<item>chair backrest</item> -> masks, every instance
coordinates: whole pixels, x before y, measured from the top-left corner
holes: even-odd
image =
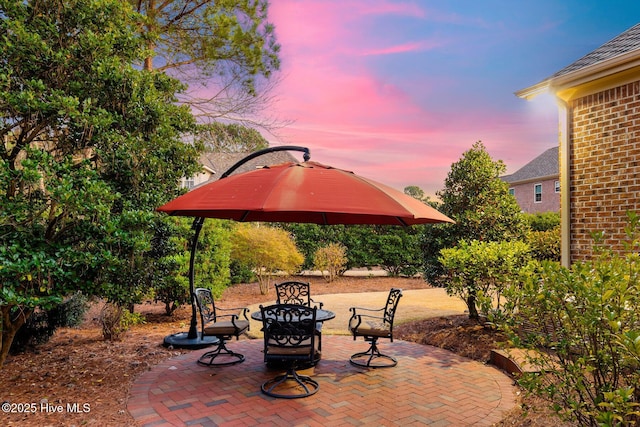
[[[208,322],[216,320],[216,311],[215,302],[211,290],[206,288],[196,288],[194,292],[194,296],[200,315],[202,329]]]
[[[260,306],[262,316],[264,339],[264,349],[265,361],[274,360],[298,360],[313,361],[317,348],[315,328],[316,320],[316,307],[309,307],[304,305],[288,304],[276,304],[265,307]]]
[[[275,285],[276,294],[277,300],[277,304],[293,304],[311,306],[310,289],[310,282],[288,281],[276,284]]]
[[[390,325],[391,329],[393,326],[393,322],[397,306],[399,301],[402,296],[402,290],[397,288],[392,288],[389,293],[385,307],[384,312],[384,322]]]

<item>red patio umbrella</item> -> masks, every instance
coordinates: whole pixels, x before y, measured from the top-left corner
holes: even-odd
[[[239,221],[317,223],[327,225],[346,224],[400,225],[404,226],[433,223],[454,223],[451,219],[433,208],[399,191],[380,183],[358,176],[352,172],[309,161],[309,149],[302,147],[290,146],[268,148],[251,154],[234,165],[216,181],[195,189],[156,209],[171,215],[195,217],[193,227],[195,231],[191,247],[189,280],[192,296],[192,318],[189,332],[174,334],[165,338],[164,345],[177,347],[192,348],[215,344],[214,337],[200,337],[196,329],[196,310],[194,296],[194,263],[198,237],[205,218],[215,218]],[[304,162],[299,163],[289,162],[231,175],[238,168],[252,159],[271,152],[287,150],[304,151]]]
[[[352,172],[310,161],[299,163],[288,162],[273,166],[267,166],[251,171],[227,177],[195,189],[162,206],[158,210],[173,215],[228,219],[239,221],[290,222],[323,224],[327,225],[344,224],[410,225],[432,223],[454,222],[449,218],[431,207],[399,191],[378,182],[358,176]]]

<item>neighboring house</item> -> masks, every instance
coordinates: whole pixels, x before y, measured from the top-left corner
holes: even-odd
[[[627,224],[626,211],[640,211],[640,24],[637,24],[607,43],[539,83],[517,92],[517,96],[529,99],[543,92],[550,92],[556,97],[560,110],[559,146],[561,195],[562,263],[567,266],[573,262],[591,257],[593,242],[591,235],[595,231],[605,231],[605,244],[617,251],[623,251],[624,228]]]
[[[215,181],[232,166],[244,158],[251,153],[215,153],[209,152],[201,155],[200,162],[202,165],[202,172],[194,176],[182,179],[181,187],[191,189],[209,182]],[[264,166],[269,165],[274,165],[289,162],[300,162],[289,151],[277,151],[264,154],[249,161],[238,168],[234,173],[244,172]]]
[[[560,212],[560,190],[558,156],[558,148],[554,147],[549,149],[528,163],[511,175],[502,176],[501,179],[509,184],[509,192],[515,197],[518,204],[523,212],[528,213]]]

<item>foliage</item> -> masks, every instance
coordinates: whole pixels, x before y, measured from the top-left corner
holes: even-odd
[[[25,351],[27,346],[40,344],[48,341],[59,327],[71,327],[78,326],[82,321],[85,313],[88,307],[88,298],[79,291],[68,298],[62,303],[54,306],[47,310],[40,309],[33,313],[21,327],[16,334],[11,345],[10,352],[16,354]]]
[[[135,325],[144,323],[144,320],[141,314],[131,312],[117,304],[107,302],[102,308],[99,319],[102,326],[102,335],[105,340],[113,341],[117,341],[121,340],[128,330]]]
[[[320,248],[332,243],[341,243],[347,246],[347,253],[348,259],[346,268],[353,266],[349,245],[345,240],[347,226],[343,225],[331,225],[327,226],[308,223],[283,223],[276,225],[288,232],[294,239],[297,247],[304,256],[303,269],[312,269],[314,265],[314,254]]]
[[[420,187],[416,186],[408,186],[404,188],[404,193],[420,201],[437,209],[438,207],[438,202],[434,200],[431,200],[430,196],[425,195],[424,191]]]
[[[491,320],[501,311],[501,302],[505,288],[516,279],[520,270],[529,261],[529,247],[524,243],[520,241],[487,242],[475,240],[468,242],[462,239],[455,248],[446,248],[441,250],[439,260],[448,275],[447,293],[461,298],[467,305],[470,318],[479,318],[478,303],[480,307],[480,312]]]
[[[185,88],[179,82],[161,73],[144,72],[137,66],[148,54],[146,47],[152,38],[138,34],[144,21],[124,3],[114,0],[86,0],[82,1],[42,0],[38,1],[4,1],[1,6],[0,81],[0,184],[0,310],[2,319],[1,365],[17,330],[35,308],[46,309],[77,290],[125,305],[135,303],[145,291],[150,267],[144,259],[152,233],[150,226],[153,209],[178,194],[177,181],[183,176],[191,176],[198,168],[199,147],[182,143],[180,135],[193,129],[194,121],[188,107],[175,105],[176,94]]]
[[[543,231],[529,231],[526,235],[525,239],[531,248],[531,254],[534,259],[540,260],[561,261],[561,255],[560,228],[559,226],[555,228]]]
[[[196,133],[196,138],[207,150],[220,153],[252,153],[269,147],[268,142],[257,130],[237,124],[226,124],[219,122],[215,122],[198,126]]]
[[[210,289],[215,297],[220,297],[223,291],[230,283],[231,244],[230,239],[234,229],[234,224],[229,221],[213,219],[208,219],[204,222],[198,245],[198,250],[196,254],[195,286]]]
[[[282,229],[261,224],[248,224],[244,223],[237,226],[231,237],[232,248],[231,257],[243,264],[251,267],[256,275],[260,286],[261,294],[266,295],[269,291],[271,276],[277,272],[282,271],[292,274],[298,271],[304,260],[303,255],[299,252],[291,235]]]
[[[347,250],[344,245],[337,243],[331,243],[323,247],[317,249],[314,255],[314,269],[321,271],[323,278],[328,282],[332,282],[340,275],[344,272],[347,262],[347,258],[346,254]]]
[[[236,260],[231,260],[230,267],[230,280],[232,284],[249,283],[256,281],[256,276],[250,267]]]
[[[441,249],[455,247],[460,240],[498,241],[523,239],[526,227],[518,206],[515,200],[508,192],[508,184],[499,178],[507,170],[502,160],[494,161],[487,152],[483,144],[478,141],[462,157],[458,162],[454,163],[445,181],[445,188],[436,194],[443,200],[438,210],[457,222],[453,224],[440,224],[422,228],[421,244],[423,259],[424,278],[430,283],[437,286],[445,286],[445,273],[439,259]]]
[[[519,382],[529,391],[547,399],[562,418],[572,419],[582,425],[633,425],[640,421],[640,275],[640,262],[638,233],[639,217],[630,212],[625,254],[614,253],[601,245],[602,233],[595,235],[594,259],[577,262],[567,269],[554,262],[544,261],[523,271],[521,284],[512,286],[509,292],[515,316],[510,316],[511,322],[504,325],[515,345],[536,350],[527,362],[543,371],[538,375],[525,375]]]
[[[192,229],[192,220],[188,218],[162,216],[155,226],[155,233],[148,256],[153,262],[154,268],[151,283],[155,301],[162,301],[165,305],[165,311],[167,315],[171,314],[182,304],[190,303],[191,299],[189,289],[189,266],[191,254],[191,243],[194,236]],[[228,221],[209,219],[203,223],[199,238],[194,265],[194,286],[209,288],[217,298],[229,284],[230,245],[229,238],[231,231],[231,226]]]
[[[344,225],[322,226],[314,224],[281,224],[280,226],[292,234],[298,247],[305,256],[305,261],[303,267],[309,269],[313,267],[314,254],[320,248],[332,243],[338,243],[344,245],[347,249],[347,262],[345,268],[381,266],[392,275],[403,275],[410,276],[416,273],[420,265],[420,254],[419,239],[421,226],[406,227],[363,225]]]
[[[413,276],[418,272],[421,260],[420,245],[419,239],[422,226],[403,227],[395,226],[377,226],[378,233],[371,248],[374,256],[378,258],[378,264],[392,276]]]
[[[155,267],[152,272],[151,282],[154,300],[163,302],[165,306],[165,313],[170,316],[180,305],[190,302],[188,275],[189,257],[189,249],[187,244],[193,233],[189,233],[190,229],[189,222],[187,218],[163,216],[158,218],[154,226],[154,235],[151,241],[151,246],[147,256],[153,263]]]
[[[151,37],[144,65],[144,69],[165,72],[188,83],[194,89],[180,96],[180,102],[193,106],[193,111],[204,120],[216,120],[222,118],[237,121],[253,121],[271,101],[269,80],[280,65],[279,55],[280,47],[276,42],[274,26],[267,21],[268,0],[168,0],[164,1],[148,0],[129,0],[130,5],[146,17],[145,24],[139,27],[145,37]]]
[[[524,213],[523,216],[529,227],[533,231],[547,231],[555,229],[560,227],[560,214],[556,212],[546,212],[542,213]]]

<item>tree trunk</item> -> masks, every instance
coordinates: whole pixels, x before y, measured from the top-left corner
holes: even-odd
[[[476,305],[476,296],[475,292],[471,292],[467,297],[466,303],[468,308],[469,314],[469,318],[472,319],[479,319],[479,316]]]
[[[11,311],[14,306],[5,306],[0,307],[1,325],[0,342],[0,369],[1,369],[8,355],[14,338],[18,330],[26,321],[33,311],[32,309],[24,309],[21,314],[14,319],[11,319]]]

